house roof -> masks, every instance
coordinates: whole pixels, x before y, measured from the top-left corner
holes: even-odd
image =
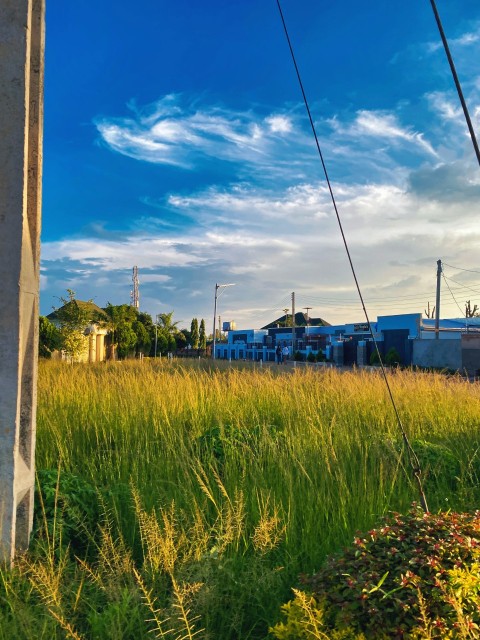
[[[284,315],[270,323],[260,328],[262,329],[268,329],[275,328],[278,326],[291,326],[291,314],[287,315]],[[295,312],[295,327],[307,326],[307,315],[302,312]],[[309,317],[308,320],[308,326],[331,326],[330,324],[321,318],[313,318]]]
[[[92,320],[100,318],[105,318],[106,320],[106,315],[103,309],[102,309],[94,303],[90,301],[84,301],[76,299],[68,302],[64,305],[58,309],[54,310],[53,312],[46,316],[50,322],[55,323],[59,320],[58,316],[58,312],[66,308],[70,305],[75,305],[80,309],[89,311]]]

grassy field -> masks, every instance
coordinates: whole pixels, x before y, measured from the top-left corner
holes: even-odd
[[[405,511],[418,497],[383,381],[376,373],[299,370],[286,374],[284,368],[175,363],[144,361],[88,366],[46,362],[40,363],[37,441],[37,467],[42,494],[37,501],[35,536],[30,553],[18,560],[13,570],[2,569],[0,592],[0,639],[31,638],[139,639],[143,638],[264,639],[301,574],[316,570],[328,554],[351,542],[356,530],[369,528],[388,510]],[[424,467],[425,487],[431,512],[443,508],[470,510],[478,507],[480,495],[480,385],[437,374],[397,372],[389,378],[404,425]]]

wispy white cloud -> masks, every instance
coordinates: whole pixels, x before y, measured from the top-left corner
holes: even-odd
[[[452,96],[449,95],[444,92],[437,91],[426,94],[426,98],[429,103],[431,109],[439,115],[444,121],[451,122],[461,122],[464,116],[461,107],[458,103],[458,99],[455,101]]]
[[[184,213],[195,211],[197,220],[205,226],[215,223],[230,226],[250,226],[255,227],[273,224],[290,224],[301,225],[309,223],[313,219],[325,218],[328,205],[328,191],[325,185],[299,184],[272,192],[241,184],[223,188],[212,187],[204,191],[185,196],[171,194],[168,200],[169,204]]]
[[[480,42],[480,25],[476,30],[470,31],[460,35],[459,37],[449,39],[449,48],[463,47],[467,47],[474,44]],[[443,48],[443,45],[440,39],[438,41],[432,42],[427,43],[426,48],[427,48],[427,52],[432,53],[437,51]]]
[[[292,122],[290,118],[284,115],[272,115],[265,119],[265,122],[269,125],[270,129],[273,133],[290,133],[293,127]]]
[[[423,152],[433,156],[437,155],[431,144],[424,139],[424,134],[412,130],[411,127],[402,127],[398,120],[397,114],[378,111],[359,110],[353,122],[344,124],[340,122],[337,118],[331,119],[330,123],[335,132],[352,140],[374,138],[386,141],[392,144],[396,144],[405,143],[412,148],[416,147]]]
[[[264,117],[249,111],[237,111],[214,105],[198,106],[194,100],[190,102],[178,95],[170,95],[140,110],[133,102],[128,105],[134,116],[118,118],[106,117],[96,119],[96,127],[104,143],[114,151],[136,159],[154,163],[173,165],[192,169],[207,158],[239,162],[263,163],[268,154],[271,162],[276,142],[288,138],[295,130],[295,124],[291,116],[283,113],[274,113]]]
[[[96,299],[101,305],[120,289],[128,299],[131,264],[139,266],[142,299],[151,313],[174,308],[177,318],[210,317],[213,285],[220,277],[238,284],[222,301],[222,316],[235,319],[244,326],[255,326],[274,317],[276,300],[295,289],[300,307],[312,303],[315,313],[332,322],[361,317],[336,220],[323,185],[308,183],[267,193],[252,186],[193,193],[187,197],[171,197],[171,206],[181,211],[193,211],[205,224],[178,232],[167,240],[158,232],[137,230],[136,236],[120,242],[111,242],[100,236],[43,244],[44,276],[55,282],[57,268],[70,276],[57,281],[79,291],[96,282]],[[428,198],[422,189],[377,183],[366,185],[339,183],[334,186],[345,231],[357,272],[374,314],[405,311],[422,311],[430,291],[435,292],[435,262],[440,257],[453,264],[475,264],[480,231],[474,215],[467,216],[462,189],[458,189],[448,201]],[[252,311],[252,297],[263,302],[266,312]],[[380,293],[399,297],[394,303],[381,299]],[[220,213],[226,206],[230,213],[219,223]]]
[[[277,300],[292,290],[312,297],[317,314],[332,322],[361,316],[355,297],[351,275],[327,188],[319,179],[318,160],[304,119],[287,109],[238,111],[216,105],[208,106],[171,95],[143,109],[132,103],[128,119],[99,118],[97,126],[104,143],[114,151],[142,161],[199,169],[216,160],[232,162],[238,169],[231,182],[173,190],[156,199],[144,194],[140,201],[152,209],[151,218],[135,218],[131,235],[112,239],[91,227],[83,237],[43,244],[44,283],[78,289],[97,281],[97,301],[112,299],[112,292],[129,292],[129,273],[133,264],[139,265],[142,299],[151,313],[174,308],[179,317],[207,317],[211,314],[212,286],[218,279],[237,282],[237,286],[222,298],[222,313],[244,325],[259,326],[262,322],[257,300],[262,300],[270,320]],[[435,262],[440,257],[474,263],[480,232],[471,207],[480,187],[463,156],[465,140],[454,134],[434,147],[430,140],[438,138],[439,127],[456,127],[461,115],[449,95],[438,92],[424,96],[433,120],[425,131],[410,122],[404,110],[358,110],[353,116],[340,112],[318,122],[322,147],[329,163],[336,199],[361,283],[372,298],[380,291],[409,296],[434,289]],[[380,300],[372,313],[400,312]],[[420,311],[427,300],[414,299],[402,309]],[[326,294],[345,301],[344,307],[327,299]]]
[[[178,266],[192,266],[203,262],[205,258],[198,255],[195,250],[194,238],[184,239],[166,239],[160,236],[155,237],[138,235],[123,241],[109,241],[102,238],[76,238],[51,242],[47,242],[42,245],[42,257],[45,266],[51,261],[58,261],[64,258],[82,265],[87,265],[101,271],[112,271],[124,268],[128,265],[136,264],[141,256],[143,268]],[[95,273],[91,272],[89,276]]]

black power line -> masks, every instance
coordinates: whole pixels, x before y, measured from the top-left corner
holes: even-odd
[[[398,425],[406,448],[408,452],[409,460],[415,478],[419,489],[421,505],[425,512],[428,512],[428,508],[425,494],[423,488],[421,477],[421,466],[418,458],[410,443],[400,417],[388,380],[383,362],[379,351],[377,342],[370,322],[346,239],[337,206],[320,145],[301,77],[281,7],[280,0],[276,0],[287,41],[308,116],[325,177],[340,231],[361,304],[380,363],[382,373]]]
[[[471,273],[475,273],[480,274],[480,271],[476,270],[467,269],[453,266],[446,263],[442,261],[443,266],[447,266],[455,270],[468,272]]]
[[[443,28],[436,5],[435,0],[430,0],[439,31],[447,57],[458,94],[467,124],[474,149],[479,164],[480,166],[480,151],[469,113],[467,105],[465,101],[454,63]]]
[[[443,273],[442,273],[444,281],[456,305],[460,311],[461,315],[465,315],[457,301],[448,283],[447,279]]]

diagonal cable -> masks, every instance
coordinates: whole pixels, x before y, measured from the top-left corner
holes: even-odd
[[[450,51],[439,14],[436,5],[435,0],[430,0],[431,4],[442,41],[452,74],[457,91],[462,107],[467,125],[478,162],[480,166],[480,151],[473,126],[471,120],[466,102],[464,98],[462,89]]]
[[[446,285],[456,305],[459,309],[462,316],[466,315],[465,314],[462,310],[455,297],[448,283],[447,279],[443,273],[442,274],[443,278]]]
[[[442,264],[455,270],[461,271],[465,271],[467,272],[480,274],[480,271],[476,270],[466,269],[458,267],[455,267],[446,263],[442,261]]]
[[[415,478],[417,482],[420,495],[420,501],[424,511],[428,513],[428,508],[421,477],[421,466],[418,458],[410,443],[399,414],[377,343],[369,318],[355,270],[344,231],[326,166],[304,88],[280,3],[280,0],[276,0],[287,41],[310,124],[325,177],[345,249],[362,307],[376,351],[378,356],[383,377],[403,441],[408,452],[409,460]]]

